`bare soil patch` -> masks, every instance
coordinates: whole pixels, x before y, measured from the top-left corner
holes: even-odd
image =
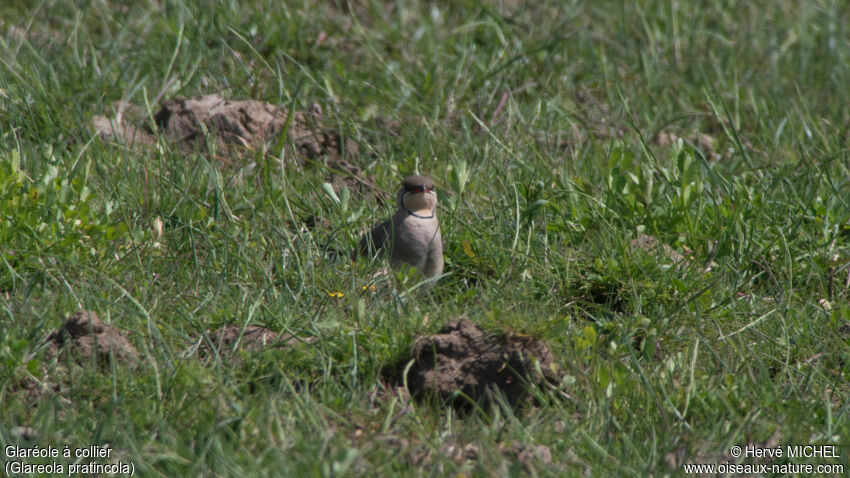
[[[139,360],[139,353],[120,330],[110,325],[102,323],[95,312],[86,310],[77,310],[65,323],[63,327],[49,335],[47,339],[49,343],[47,357],[59,357],[63,352],[69,354],[74,359],[84,363],[94,355],[100,365],[108,365],[111,356],[120,362],[133,363]]]
[[[414,397],[434,395],[461,408],[469,403],[462,398],[458,400],[458,391],[476,401],[494,399],[493,392],[498,389],[513,406],[529,397],[529,386],[535,384],[539,385],[546,381],[553,384],[559,384],[561,374],[550,350],[544,343],[532,337],[523,335],[489,334],[467,318],[459,318],[447,323],[436,335],[421,337],[413,344],[411,362],[406,381]]]
[[[641,234],[639,236],[631,240],[630,244],[633,249],[639,249],[649,254],[661,257],[675,263],[681,263],[687,260],[685,256],[676,251],[672,247],[653,236]]]
[[[78,310],[58,329],[48,335],[41,345],[45,347],[44,358],[37,375],[27,374],[14,382],[10,389],[11,393],[20,397],[24,402],[34,404],[45,394],[62,393],[67,390],[68,376],[76,369],[86,368],[94,362],[100,371],[108,370],[111,359],[131,367],[139,362],[141,356],[122,331],[101,321],[95,312],[86,310]],[[73,364],[70,370],[65,364]]]
[[[151,150],[157,142],[156,130],[168,141],[187,153],[199,148],[207,150],[214,144],[216,149],[215,158],[227,165],[238,164],[242,153],[272,148],[283,138],[283,131],[288,126],[286,133],[287,156],[300,163],[311,162],[324,164],[330,172],[327,178],[337,192],[344,186],[356,194],[365,195],[374,193],[374,181],[365,177],[357,161],[360,155],[358,144],[341,135],[338,127],[325,120],[321,107],[314,103],[306,111],[293,111],[291,121],[287,112],[272,104],[256,100],[229,100],[214,94],[189,98],[177,97],[163,101],[151,124],[140,107],[127,102],[117,102],[112,105],[112,116],[96,115],[92,120],[94,129],[102,141],[141,150]]]
[[[300,339],[290,334],[278,334],[263,326],[249,325],[243,328],[241,325],[229,324],[218,329],[209,334],[210,344],[205,340],[201,343],[200,350],[203,356],[209,356],[216,353],[231,360],[239,360],[236,352],[240,350],[253,353],[269,349],[282,348],[298,343]],[[311,340],[303,340],[309,342]]]
[[[259,149],[283,129],[287,116],[278,108],[268,103],[254,100],[227,100],[215,94],[190,98],[178,97],[164,101],[160,109],[154,116],[155,123],[167,137],[182,145],[191,146],[204,140],[207,132],[223,145],[241,145],[249,149]]]

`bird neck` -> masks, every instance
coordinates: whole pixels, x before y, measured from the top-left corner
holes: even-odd
[[[431,219],[435,217],[436,207],[436,196],[432,193],[410,193],[406,194],[402,193],[399,203],[400,207],[409,215],[421,219]]]
[[[435,217],[435,210],[422,210],[416,211],[409,209],[405,206],[402,208],[411,216],[421,219],[431,219]]]

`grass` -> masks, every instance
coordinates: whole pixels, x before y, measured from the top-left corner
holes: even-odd
[[[125,2],[45,0],[38,5],[12,1],[0,6],[0,354],[0,443],[17,443],[12,427],[32,426],[36,445],[81,447],[107,443],[142,476],[517,476],[659,476],[685,473],[672,457],[688,463],[726,462],[730,446],[767,442],[782,445],[839,444],[841,459],[810,459],[811,464],[847,464],[848,406],[848,265],[850,201],[847,86],[850,82],[850,10],[844,2],[582,2],[383,2]],[[328,260],[323,247],[353,248],[361,231],[392,212],[369,199],[337,203],[321,188],[329,171],[320,163],[299,164],[273,147],[242,159],[259,167],[236,172],[203,153],[186,155],[174,148],[126,150],[96,140],[90,119],[123,98],[155,112],[161,99],[211,93],[301,109],[316,101],[342,134],[360,145],[359,167],[387,192],[408,172],[430,173],[439,184],[447,274],[430,294],[407,294],[402,279],[363,291],[378,264]],[[405,356],[414,338],[462,314],[491,330],[530,333],[548,342],[567,374],[562,388],[572,399],[539,389],[536,407],[460,416],[434,402],[415,403],[381,380],[381,369]],[[124,330],[142,355],[141,366],[69,372],[64,391],[31,401],[13,385],[23,377],[41,374],[39,340],[81,306]],[[200,361],[194,347],[204,332],[227,323],[256,324],[316,341],[230,363]],[[688,256],[682,263],[629,245],[642,232]],[[552,461],[516,458],[518,448],[543,445],[551,451]],[[327,219],[331,227],[304,228],[309,216]],[[165,224],[160,238],[153,224],[157,217]]]

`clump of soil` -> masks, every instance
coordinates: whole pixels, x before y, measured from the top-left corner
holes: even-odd
[[[639,249],[649,254],[665,258],[675,263],[681,263],[686,260],[685,256],[675,251],[672,247],[652,236],[641,234],[639,236],[631,240],[630,244],[632,248]]]
[[[716,146],[718,142],[713,136],[705,133],[697,133],[689,137],[684,138],[671,131],[663,130],[658,132],[654,140],[661,147],[668,147],[674,144],[677,140],[681,138],[697,146],[710,154],[710,159],[717,159]]]
[[[95,115],[92,119],[94,130],[103,142],[114,142],[130,148],[152,149],[155,144],[155,136],[148,130],[139,126],[144,120],[144,111],[136,105],[119,101],[112,104],[113,118],[101,115]]]
[[[29,373],[14,380],[9,391],[13,396],[17,396],[25,403],[36,404],[44,394],[65,393],[68,389],[68,377],[76,369],[83,368],[92,363],[93,356],[101,371],[108,367],[111,359],[124,364],[132,366],[139,362],[140,354],[121,331],[114,327],[101,321],[95,312],[86,310],[78,310],[57,330],[49,334],[39,347],[44,347],[44,359],[39,372],[34,375]],[[65,364],[74,364],[69,369]]]
[[[189,98],[177,97],[163,101],[160,108],[154,115],[155,127],[145,121],[146,116],[139,106],[124,102],[116,102],[113,106],[114,114],[112,118],[98,114],[92,119],[95,132],[104,142],[114,142],[129,147],[152,149],[156,142],[155,130],[160,131],[163,136],[186,152],[207,147],[207,138],[214,138],[218,152],[217,159],[226,164],[231,163],[241,150],[254,151],[273,146],[282,136],[284,128],[289,125],[286,135],[289,156],[301,162],[322,160],[331,172],[327,179],[338,193],[343,185],[356,194],[366,195],[374,193],[375,185],[371,178],[365,178],[356,160],[359,156],[359,148],[356,142],[342,137],[336,127],[324,120],[321,107],[314,103],[305,111],[294,111],[290,122],[289,114],[273,104],[256,100],[229,100],[213,94]]]
[[[291,334],[278,334],[262,326],[249,325],[244,328],[239,325],[230,324],[222,327],[209,334],[211,344],[204,341],[201,345],[201,351],[207,355],[214,354],[216,350],[220,355],[231,357],[234,351],[241,350],[252,352],[258,352],[273,348],[282,348],[296,343],[300,340]]]
[[[413,396],[435,395],[445,401],[451,401],[461,392],[474,400],[493,399],[492,392],[496,389],[502,392],[512,406],[528,397],[528,384],[540,384],[544,381],[557,384],[560,380],[560,373],[549,348],[542,342],[529,336],[507,335],[490,335],[465,317],[448,322],[436,335],[418,338],[413,346],[412,355],[413,362],[407,376],[407,382]],[[454,404],[464,406],[464,400],[459,400]]]
[[[86,310],[77,310],[65,323],[63,327],[49,335],[47,339],[48,343],[47,356],[52,357],[59,356],[63,351],[68,353],[74,358],[85,361],[95,355],[99,364],[108,364],[110,355],[120,362],[133,363],[139,359],[139,353],[127,339],[122,332],[110,325],[102,323],[95,312]]]
[[[685,136],[681,136],[672,130],[667,129],[659,131],[653,139],[653,142],[662,148],[668,148],[674,145],[680,139],[702,152],[709,161],[718,161],[724,154],[719,147],[721,143],[716,137],[706,133],[695,133]],[[747,147],[751,147],[751,144],[747,143]],[[717,127],[722,128],[722,126]]]
[[[219,147],[242,146],[250,150],[259,149],[277,139],[288,121],[288,114],[275,105],[257,100],[229,100],[213,94],[188,98],[178,97],[163,101],[161,107],[154,115],[155,126],[169,140],[188,150],[205,145],[207,134],[215,139]],[[343,141],[337,132],[323,127],[321,106],[313,103],[308,110],[294,112],[287,137],[294,142],[296,152],[303,158],[314,159],[324,155],[339,157],[358,155],[357,143]],[[92,118],[95,129],[103,141],[114,141],[128,145],[151,145],[155,144],[154,127],[144,122],[145,116],[138,106],[124,102],[113,103],[114,118],[99,115]]]
[[[203,142],[206,130],[220,143],[226,145],[241,145],[249,149],[259,149],[268,141],[272,140],[283,128],[286,122],[286,115],[278,108],[268,103],[254,100],[241,100],[235,101],[224,99],[217,95],[208,95],[191,98],[178,97],[164,101],[161,107],[154,117],[157,127],[168,137],[179,144],[190,146]]]

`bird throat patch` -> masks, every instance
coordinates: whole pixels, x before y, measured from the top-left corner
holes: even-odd
[[[423,218],[430,218],[434,217],[434,206],[436,202],[436,199],[430,196],[430,193],[415,192],[411,193],[405,193],[402,200],[404,209],[410,214],[416,217]]]

